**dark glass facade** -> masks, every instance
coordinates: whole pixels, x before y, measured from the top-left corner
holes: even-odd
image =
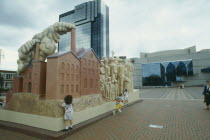
[[[193,65],[192,60],[183,60],[183,61],[165,62],[160,63],[156,63],[142,64],[142,76],[143,86],[160,86],[171,85],[171,81],[172,82],[182,81],[182,76],[188,76],[193,75]]]
[[[59,21],[64,22],[72,23],[76,25],[76,45],[77,49],[84,48],[92,48],[95,52],[99,59],[100,59],[104,56],[109,58],[109,8],[100,0],[94,0],[77,5],[74,10],[65,13],[60,15],[59,17]],[[70,33],[66,33],[68,34],[63,35],[60,40],[58,46],[58,51],[66,51],[70,50]]]

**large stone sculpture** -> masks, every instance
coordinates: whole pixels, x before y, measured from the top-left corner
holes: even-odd
[[[107,61],[106,57],[103,57],[101,61],[100,70],[101,92],[102,96],[108,99],[115,99],[119,94],[123,92],[123,89],[127,89],[129,92],[133,92],[133,76],[132,78],[133,67],[129,60],[125,60],[125,64],[122,64],[122,59],[110,57],[109,61],[108,59]]]
[[[118,61],[119,65],[118,63],[118,76],[117,74],[118,79],[119,91],[119,93],[123,93],[123,88],[124,78],[124,73],[125,73],[124,69],[125,71],[124,66],[122,63],[122,61],[120,58]]]
[[[103,83],[104,82],[106,77],[105,76],[106,71],[105,68],[104,61],[101,61],[100,68],[100,79]]]
[[[110,77],[110,68],[108,64],[109,61],[108,61],[106,57],[103,57],[102,59],[104,62],[105,72],[105,76],[106,78]]]
[[[130,78],[129,86],[128,84],[128,89],[129,91],[133,91],[133,74],[132,76],[133,72],[133,64],[129,61],[131,60],[127,59],[125,61],[125,66],[127,70],[126,76],[127,76],[129,80]]]
[[[110,75],[112,79],[112,81],[115,81],[117,77],[117,66],[114,61],[115,61],[114,58],[110,57],[109,63],[110,71]]]
[[[40,43],[40,45],[39,50],[40,48],[39,57],[39,61],[45,61],[46,57],[54,53],[55,53],[56,47],[56,43],[58,43],[61,35],[66,34],[64,33],[70,32],[72,28],[75,28],[75,25],[67,23],[62,22],[58,22],[54,24],[45,29],[43,32],[37,34],[29,41],[22,45],[18,50],[19,55],[19,59],[17,60],[18,66],[18,68],[17,73],[20,74],[26,67],[30,65],[31,61],[34,59],[35,49],[35,45],[36,43]]]

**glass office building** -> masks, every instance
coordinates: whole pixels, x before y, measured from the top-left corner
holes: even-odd
[[[165,62],[160,63],[156,63],[142,64],[142,78],[143,86],[163,86],[167,85],[170,86],[171,84],[171,82],[178,82],[182,81],[182,77],[185,76],[189,76],[193,75],[193,65],[192,60],[185,60],[181,61]]]
[[[76,47],[77,49],[84,48],[92,48],[95,52],[99,59],[100,59],[104,56],[109,58],[109,10],[108,6],[103,3],[103,1],[99,0],[90,1],[86,2],[83,3],[75,6],[74,10],[59,15],[59,21],[61,22],[65,22],[72,23],[76,25]],[[70,33],[66,33],[68,34],[63,35],[60,40],[58,46],[58,51],[66,51],[70,50]]]

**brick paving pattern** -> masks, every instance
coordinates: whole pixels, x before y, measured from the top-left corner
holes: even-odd
[[[201,95],[202,91],[202,88],[193,88],[177,89],[166,88],[162,89],[141,89],[140,95],[144,100],[134,105],[128,107],[122,110],[122,113],[117,112],[116,115],[112,115],[108,117],[94,123],[86,127],[80,131],[66,138],[65,140],[210,140],[210,111],[204,110],[203,96]],[[29,136],[24,135],[15,133],[0,129],[0,134],[1,138],[5,136],[5,138],[10,135],[16,135],[20,138],[25,139],[29,139]],[[151,124],[164,126],[162,129],[158,128],[152,128],[148,126]],[[1,134],[5,132],[7,134]],[[11,138],[14,140],[16,138]]]
[[[0,128],[0,140],[38,140],[38,138],[36,138],[20,133],[6,130]]]

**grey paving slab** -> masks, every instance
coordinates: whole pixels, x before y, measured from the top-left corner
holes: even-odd
[[[144,101],[123,110],[123,112],[109,117],[104,119],[65,139],[68,140],[76,140],[80,139],[83,140],[87,140],[91,139],[96,140],[102,139],[107,140],[111,139],[128,140],[152,139],[157,140],[162,140],[164,139],[169,140],[173,139],[178,140],[191,140],[210,139],[210,132],[209,134],[210,126],[210,111],[203,110],[204,104],[199,100],[190,100],[186,101],[180,100],[163,100],[149,99],[145,99]],[[163,128],[152,128],[148,126],[151,124],[163,126]]]
[[[112,115],[94,123],[77,132],[70,136],[65,138],[65,140],[210,140],[210,111],[204,109],[205,105],[203,103],[202,88],[196,88],[174,89],[169,88],[167,89],[145,89],[141,90],[140,95],[142,97],[148,97],[141,102],[123,109],[121,113],[117,112],[116,115]],[[37,139],[26,135],[19,133],[8,131],[0,129],[0,138],[8,139],[12,137],[13,140],[20,139]],[[163,128],[152,128],[148,126],[151,125],[156,125],[163,126]]]
[[[202,96],[203,88],[201,87],[190,87],[182,89],[176,88],[161,88],[145,89],[140,89],[140,97],[143,98],[156,98],[163,99],[178,100],[199,99],[203,99],[203,94]]]

